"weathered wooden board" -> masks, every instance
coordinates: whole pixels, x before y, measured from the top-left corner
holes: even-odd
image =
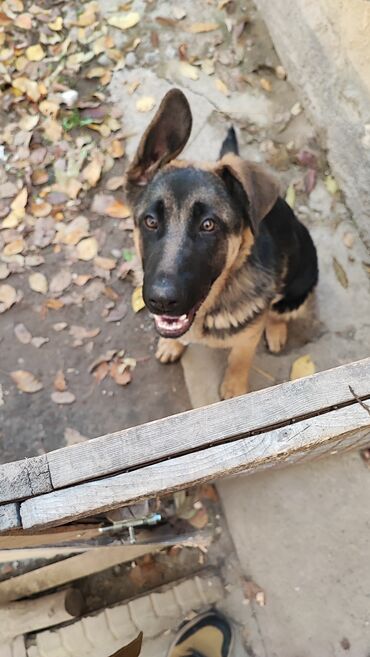
[[[156,544],[148,544],[144,545],[129,545],[106,548],[98,548],[31,571],[13,578],[0,582],[0,605],[46,591],[106,569],[121,563],[134,560],[146,554],[155,552],[163,546]]]
[[[23,636],[18,636],[13,640],[9,643],[4,644],[0,646],[0,657],[27,657],[27,653],[24,638]]]
[[[0,465],[0,502],[13,501],[52,491],[52,487],[50,479],[47,459],[47,455],[40,456],[11,463]]]
[[[77,546],[100,537],[99,529],[99,525],[82,523],[78,524],[72,524],[62,528],[58,527],[52,530],[36,532],[25,532],[20,535],[18,531],[10,535],[0,535],[0,559],[2,551],[13,549],[32,548],[54,546],[65,543],[69,549],[69,544]],[[21,525],[19,512],[18,510],[19,524],[19,528]]]
[[[8,503],[10,504],[0,505],[0,535],[3,533],[16,530],[21,528],[21,521],[19,513],[19,503]]]
[[[273,465],[296,462],[302,459],[340,451],[349,447],[358,447],[366,443],[370,436],[370,414],[357,402],[346,407],[276,429],[205,449],[150,465],[137,470],[75,486],[27,500],[21,504],[20,511],[23,528],[44,527],[61,524],[70,520],[104,511],[207,481],[240,472],[253,472]]]
[[[312,376],[279,385],[240,397],[176,415],[105,436],[49,453],[48,461],[52,486],[57,489],[99,477],[113,474],[129,468],[160,461],[168,457],[191,451],[258,431],[310,415],[316,414],[353,401],[353,396],[348,386],[352,386],[359,397],[370,396],[370,358],[361,361],[322,372]]]
[[[70,621],[80,615],[82,608],[82,597],[78,591],[72,589],[68,589],[50,595],[41,597],[34,600],[27,600],[18,602],[14,602],[0,607],[0,645],[20,635],[28,633],[36,630],[54,626],[66,622]]]

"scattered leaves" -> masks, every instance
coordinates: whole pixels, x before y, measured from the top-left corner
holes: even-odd
[[[138,24],[140,20],[140,14],[137,12],[130,12],[125,14],[123,13],[115,14],[109,17],[107,23],[112,26],[121,30],[126,30],[131,28]]]
[[[200,22],[198,23],[194,23],[189,27],[187,31],[194,34],[203,33],[213,31],[219,29],[220,25],[216,23],[206,22]]]
[[[18,299],[18,295],[16,289],[10,285],[6,284],[2,284],[0,287],[0,314],[6,311],[14,305]]]
[[[31,343],[32,338],[32,334],[30,332],[25,326],[23,323],[20,323],[14,326],[14,333],[17,339],[23,344],[27,344]]]
[[[16,370],[9,373],[12,379],[16,384],[18,389],[23,392],[30,393],[34,393],[40,391],[43,387],[42,383],[36,379],[36,378],[31,372],[24,370]]]
[[[150,96],[144,96],[142,97],[136,101],[136,108],[139,112],[143,112],[143,113],[151,111],[155,106],[156,104],[155,98],[154,98]]]
[[[289,206],[293,209],[295,205],[296,195],[295,188],[293,184],[290,184],[288,188],[286,194],[285,199]]]
[[[76,247],[77,255],[79,259],[85,261],[89,261],[95,258],[98,252],[98,243],[95,237],[89,237],[80,241]]]
[[[349,284],[348,278],[346,273],[344,269],[335,256],[333,256],[332,261],[333,266],[336,277],[339,282],[343,288],[347,289]]]
[[[194,66],[185,61],[181,61],[179,64],[179,68],[180,74],[187,78],[195,81],[199,79],[199,73],[198,68]]]
[[[310,355],[303,355],[295,360],[292,366],[290,376],[290,380],[294,380],[308,376],[312,375],[316,372],[316,368],[314,363],[312,360]]]
[[[55,390],[61,392],[63,392],[67,389],[67,385],[65,377],[63,370],[58,370],[54,379],[53,385]]]
[[[40,44],[35,44],[37,45],[29,46],[26,50],[26,56],[29,61],[34,62],[40,62],[45,56],[45,52]]]

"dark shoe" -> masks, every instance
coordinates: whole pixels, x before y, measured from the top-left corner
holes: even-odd
[[[166,657],[230,657],[231,653],[232,635],[231,627],[227,620],[216,611],[210,611],[196,617],[182,626],[169,651]]]

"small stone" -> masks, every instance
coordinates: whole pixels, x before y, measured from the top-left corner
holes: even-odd
[[[132,52],[129,52],[126,56],[125,60],[125,64],[127,68],[131,68],[135,67],[137,63],[137,59],[136,55]]]

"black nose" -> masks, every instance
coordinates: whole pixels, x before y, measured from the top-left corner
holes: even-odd
[[[178,294],[174,282],[168,279],[163,279],[153,283],[148,291],[148,304],[147,304],[152,312],[159,314],[175,313],[179,302]]]

